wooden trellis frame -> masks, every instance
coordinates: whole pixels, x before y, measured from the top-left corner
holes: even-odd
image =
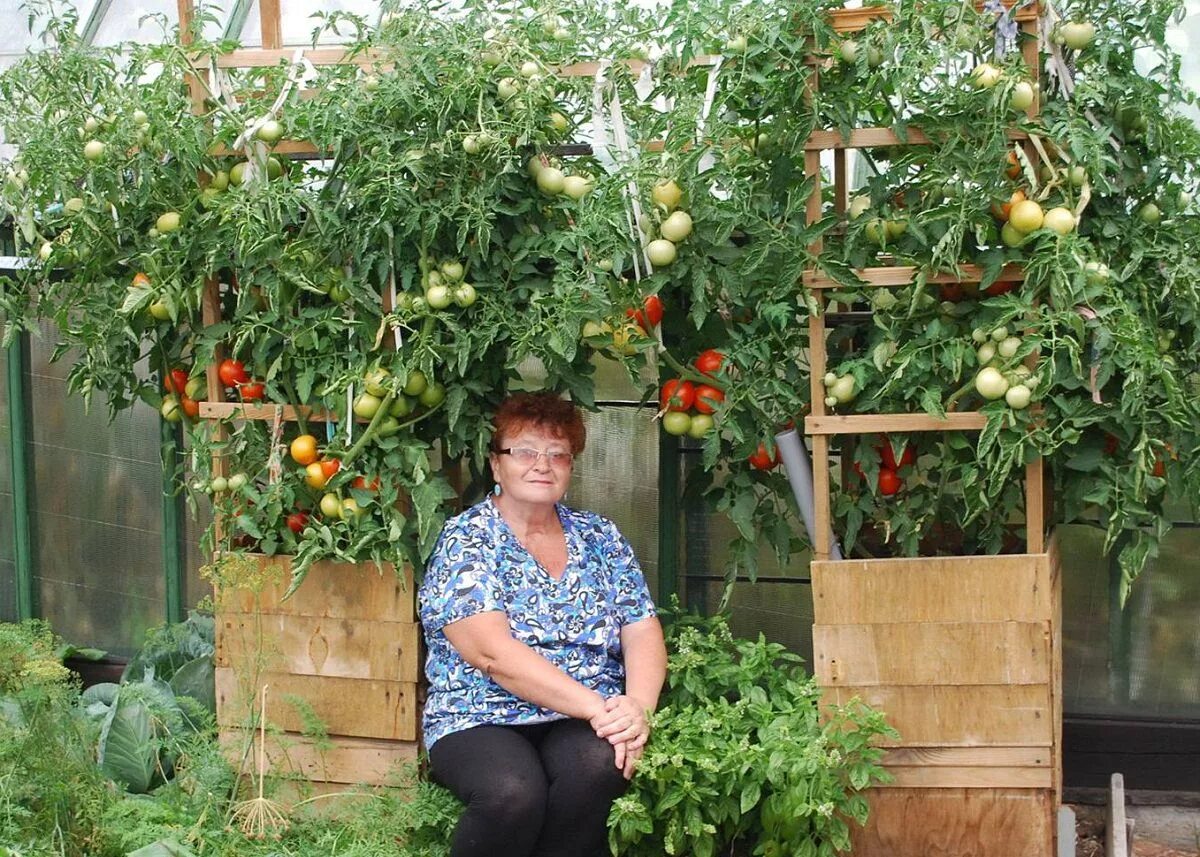
[[[949,413],[942,419],[922,414],[831,414],[826,407],[823,380],[827,366],[825,291],[842,287],[816,269],[802,277],[818,308],[809,321],[812,412],[805,420],[805,432],[812,436],[815,507],[812,562],[814,671],[827,703],[845,703],[856,696],[882,709],[901,735],[888,744],[884,764],[895,779],[890,787],[870,790],[871,816],[866,828],[853,832],[853,853],[867,857],[918,855],[925,857],[1006,857],[1015,853],[1050,857],[1055,853],[1062,783],[1061,564],[1055,540],[1046,540],[1044,465],[1040,458],[1025,467],[1027,553],[1015,555],[831,561],[830,448],[833,436],[891,432],[978,431],[986,427],[986,417],[979,412]],[[805,171],[815,184],[806,209],[809,224],[822,218],[821,154],[833,151],[834,210],[845,214],[849,198],[848,148],[928,144],[928,137],[912,128],[903,141],[889,128],[859,128],[844,138],[837,131],[817,131],[806,142]],[[1022,54],[1032,80],[1039,79],[1037,3],[1014,14],[1024,41]],[[890,288],[911,284],[918,272],[913,267],[875,267],[856,271],[867,287]],[[889,12],[866,8],[835,13],[836,29],[856,32]],[[965,264],[958,275],[930,275],[930,283],[980,282],[982,270]],[[1012,264],[1001,271],[997,282],[1023,282],[1023,269]],[[1022,141],[1031,160],[1037,153],[1025,134],[1010,132],[1010,139]],[[820,253],[819,240],[809,250]]]
[[[986,427],[986,418],[980,413],[949,413],[944,419],[921,414],[832,415],[826,407],[823,379],[827,369],[825,290],[843,287],[816,269],[804,273],[803,284],[813,292],[817,310],[809,318],[811,386],[811,415],[805,419],[805,432],[813,438],[815,519],[813,537],[813,560],[824,561],[831,558],[830,450],[832,436],[896,432],[978,431]],[[814,182],[806,212],[809,225],[822,219],[821,153],[833,150],[835,212],[845,214],[849,197],[848,150],[880,146],[916,146],[931,142],[919,129],[912,129],[902,141],[891,128],[858,128],[846,137],[836,131],[818,131],[810,135],[805,147],[805,175]],[[1040,457],[1026,466],[1027,549],[1031,554],[1045,551],[1044,466]],[[1039,7],[1035,4],[1018,10],[1014,16],[1024,40],[1022,52],[1031,79],[1037,81],[1040,69],[1037,42]],[[919,272],[911,266],[870,267],[856,271],[866,286],[885,288],[907,286]],[[875,20],[891,18],[891,11],[880,6],[834,12],[834,27],[840,32],[856,32]],[[960,276],[940,274],[929,277],[930,283],[978,283],[983,273],[978,266],[964,265]],[[995,282],[1020,282],[1025,278],[1020,266],[1008,265],[1001,272]],[[819,239],[808,248],[815,255],[821,253],[823,242]],[[1028,140],[1025,134],[1014,131],[1008,135],[1015,140]],[[1034,159],[1037,151],[1026,141],[1027,154]],[[1037,100],[1028,110],[1029,117],[1037,116]],[[811,87],[819,88],[819,77],[814,72]],[[1015,0],[1005,0],[1006,8],[1015,5]]]

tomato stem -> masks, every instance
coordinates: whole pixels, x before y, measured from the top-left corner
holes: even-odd
[[[342,467],[348,467],[361,452],[365,446],[375,435],[379,425],[388,414],[388,410],[395,397],[395,391],[390,391],[384,396],[367,427],[359,438],[342,458]],[[348,419],[354,419],[353,410],[348,415]]]

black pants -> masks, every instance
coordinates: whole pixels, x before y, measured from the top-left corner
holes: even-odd
[[[607,854],[607,818],[613,800],[626,790],[628,783],[615,765],[614,748],[605,740],[597,737],[587,721],[568,719],[548,723],[517,726],[481,726],[450,734],[439,739],[430,751],[431,776],[467,804],[453,837],[451,857],[600,857]]]

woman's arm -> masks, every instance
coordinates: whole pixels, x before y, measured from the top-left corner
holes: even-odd
[[[604,698],[575,680],[530,648],[513,637],[505,613],[488,610],[445,625],[442,630],[450,643],[469,664],[483,672],[507,691],[522,699],[577,719],[592,720],[605,714]]]
[[[667,656],[662,628],[657,617],[649,617],[622,627],[621,639],[626,675],[626,695],[635,700],[644,710],[652,711],[657,707],[659,696],[666,677]]]

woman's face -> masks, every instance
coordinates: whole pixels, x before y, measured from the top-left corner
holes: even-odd
[[[529,427],[515,434],[502,436],[499,441],[500,449],[510,449],[510,453],[492,453],[490,459],[493,473],[502,493],[508,500],[535,505],[552,505],[560,501],[567,491],[572,470],[572,459],[570,445],[566,439],[536,427]],[[543,454],[534,456],[529,450]]]

